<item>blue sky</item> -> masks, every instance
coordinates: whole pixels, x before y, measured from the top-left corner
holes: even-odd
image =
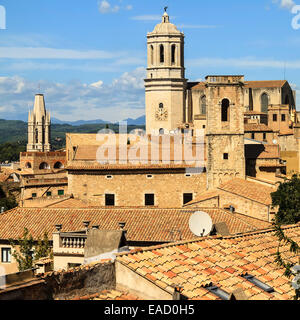
[[[32,106],[34,94],[40,91],[45,94],[46,104],[53,116],[62,120],[80,120],[100,119],[116,121],[130,117],[135,118],[144,114],[144,80],[146,63],[146,33],[153,30],[154,26],[160,22],[164,6],[169,6],[168,11],[172,21],[186,35],[186,77],[191,81],[201,80],[208,74],[244,74],[247,80],[276,80],[286,78],[297,91],[300,107],[300,29],[296,30],[292,28],[292,19],[296,16],[292,12],[293,7],[300,4],[300,0],[215,0],[211,1],[195,0],[151,0],[42,0],[0,0],[0,4],[6,8],[6,30],[0,30],[0,118],[15,119],[24,117]]]

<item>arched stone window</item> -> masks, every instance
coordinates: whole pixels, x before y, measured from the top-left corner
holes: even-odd
[[[265,93],[264,92],[261,96],[261,112],[266,113],[268,113],[269,99],[268,95]]]
[[[159,134],[162,135],[164,134],[164,129],[162,128],[159,129]]]
[[[50,169],[50,165],[48,163],[44,162],[42,162],[39,167],[40,170],[49,170]]]
[[[160,63],[164,63],[165,60],[164,55],[164,47],[161,43],[160,48]]]
[[[200,102],[200,111],[202,115],[206,115],[206,97],[205,95],[201,97]]]
[[[222,100],[221,109],[221,120],[222,122],[226,122],[229,121],[229,111],[230,111],[229,109],[230,103],[228,99],[224,99]]]
[[[171,63],[174,64],[176,63],[176,46],[174,43],[171,47]]]
[[[64,168],[63,164],[62,163],[58,161],[58,162],[55,163],[54,168],[55,169],[60,169]]]
[[[38,143],[38,129],[35,129],[35,143]]]
[[[32,168],[32,166],[30,162],[28,162],[25,164],[25,168],[28,169]]]
[[[160,109],[163,109],[164,107],[163,103],[160,103],[159,106]]]
[[[152,66],[154,63],[154,49],[152,45],[150,47],[150,62]]]

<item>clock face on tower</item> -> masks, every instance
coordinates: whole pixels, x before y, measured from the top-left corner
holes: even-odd
[[[161,121],[163,121],[167,120],[168,116],[168,111],[163,107],[164,108],[159,107],[156,111],[155,116],[156,120]]]

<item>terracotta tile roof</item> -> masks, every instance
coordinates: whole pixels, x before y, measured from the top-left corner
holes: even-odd
[[[61,201],[55,200],[54,199],[54,203],[46,206],[44,207],[53,208],[86,208],[95,207],[95,205],[89,203],[79,199],[69,198]]]
[[[267,81],[249,81],[245,82],[245,88],[280,88],[284,86],[287,81],[285,80],[271,80]]]
[[[219,192],[217,190],[213,190],[211,191],[206,191],[200,194],[191,201],[188,203],[184,205],[184,207],[193,205],[198,203],[204,201],[219,197]]]
[[[229,294],[239,288],[243,290],[249,300],[285,300],[292,299],[295,293],[290,284],[291,280],[283,276],[284,270],[274,262],[275,258],[273,254],[277,251],[278,241],[272,229],[237,236],[217,237],[209,237],[195,241],[181,242],[153,247],[124,254],[118,254],[117,261],[162,289],[172,293],[172,285],[179,285],[183,286],[183,293],[188,299],[211,300],[221,300],[218,297],[208,291],[206,286],[211,283],[218,286]],[[264,283],[274,288],[274,292],[270,293],[266,292],[242,277],[246,273],[254,276]],[[283,227],[285,234],[296,242],[300,243],[300,225]],[[289,252],[289,245],[283,245],[280,250],[284,257],[289,259],[293,264],[298,262],[299,256]]]
[[[104,290],[98,293],[82,296],[77,296],[69,300],[96,300],[94,301],[101,300],[132,300],[130,301],[137,300],[141,300],[139,297],[128,292],[117,290],[112,289],[110,290]]]
[[[246,145],[245,148],[245,158],[248,159],[273,159],[280,158],[280,149],[278,145],[273,145],[261,144],[255,145]]]
[[[127,238],[129,241],[166,242],[196,238],[189,229],[189,218],[198,209],[156,209],[136,208],[106,209],[88,208],[84,209],[72,208],[68,209],[60,208],[15,208],[0,215],[0,239],[15,239],[22,237],[25,226],[29,230],[34,239],[42,237],[45,231],[48,232],[49,238],[52,239],[52,233],[56,232],[55,225],[62,224],[62,232],[77,231],[83,229],[83,221],[91,221],[90,225],[99,225],[101,230],[114,230],[119,229],[119,222],[126,222]],[[224,222],[226,223],[231,234],[257,230],[257,226],[237,217],[229,212],[221,209],[204,208],[200,209],[206,212],[211,216],[213,223]]]
[[[271,187],[265,186],[261,184],[237,178],[235,178],[219,186],[220,190],[226,191],[243,197],[263,204],[268,206],[272,204],[272,201],[270,193],[271,193],[277,190]]]
[[[205,89],[205,86],[206,82],[199,82],[199,83],[193,86],[192,89],[193,90],[200,90],[203,89],[201,90]]]
[[[272,129],[270,128],[265,124],[255,124],[248,123],[244,124],[244,131],[247,132],[253,132],[251,131],[258,132],[272,132]]]

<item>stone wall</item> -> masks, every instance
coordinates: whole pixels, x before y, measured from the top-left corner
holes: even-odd
[[[82,296],[97,293],[103,290],[116,288],[115,266],[113,262],[107,262],[105,263],[98,263],[71,269],[67,271],[55,272],[51,272],[36,278],[30,279],[23,283],[18,283],[18,286],[7,288],[0,292],[0,300],[41,300],[64,299],[72,298],[78,295]]]
[[[145,204],[145,194],[150,193],[155,194],[155,206],[163,208],[174,208],[183,206],[183,193],[193,193],[194,198],[199,194],[206,190],[206,174],[193,174],[186,176],[185,170],[165,170],[165,172],[154,172],[150,170],[143,172],[109,172],[111,171],[101,172],[69,172],[68,181],[69,185],[68,194],[73,194],[75,198],[90,201],[100,206],[105,206],[105,194],[115,194],[115,206],[124,206],[143,207]],[[108,180],[107,176],[111,176]],[[148,177],[149,174],[153,177]]]

